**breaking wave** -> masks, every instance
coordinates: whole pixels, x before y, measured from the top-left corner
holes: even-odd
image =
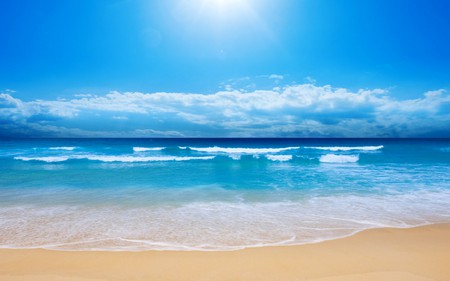
[[[291,155],[265,155],[265,156],[268,160],[275,161],[284,162],[292,160],[293,156]]]
[[[170,156],[150,156],[146,157],[128,156],[117,156],[95,155],[78,155],[74,156],[59,156],[37,157],[14,157],[15,160],[29,161],[54,162],[62,162],[66,161],[70,159],[85,159],[93,161],[110,162],[121,162],[125,163],[142,162],[151,162],[174,161],[179,161],[202,160],[211,160],[215,158],[215,156],[184,157]]]
[[[76,147],[51,147],[48,149],[53,150],[61,150],[72,151],[78,148]]]
[[[28,161],[38,161],[50,163],[55,162],[62,162],[66,161],[71,157],[65,156],[56,156],[38,157],[26,157],[18,156],[13,158],[17,160]]]
[[[135,152],[139,152],[154,151],[160,151],[166,148],[164,147],[133,147],[133,151]]]
[[[383,144],[379,146],[362,146],[342,147],[335,146],[331,147],[303,147],[306,149],[327,150],[330,151],[350,151],[354,150],[363,151],[374,151],[379,150],[384,148]]]
[[[327,154],[320,157],[319,161],[323,163],[354,163],[359,161],[359,156],[357,155],[339,155],[331,154]]]
[[[221,147],[215,146],[213,147],[191,147],[190,149],[195,151],[213,153],[219,153],[240,154],[257,154],[276,153],[284,151],[300,149],[300,147],[295,147],[273,148],[251,148],[229,147]]]

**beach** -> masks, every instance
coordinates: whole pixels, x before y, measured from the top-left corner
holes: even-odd
[[[0,281],[257,281],[450,281],[450,66],[450,1],[441,1],[193,0],[153,1],[99,0],[0,0],[0,207]]]
[[[450,140],[340,139],[17,139],[0,141],[0,281],[95,280],[308,280],[332,281],[339,280],[392,280],[399,281],[450,280]]]
[[[250,248],[236,251],[144,251],[138,252],[56,251],[37,249],[0,249],[0,280],[10,281],[27,280],[33,281],[48,280],[98,281],[103,280],[316,280],[320,281],[355,280],[390,280],[401,281],[450,280],[450,224],[436,224],[427,226],[404,229],[385,228],[366,230],[349,237],[317,243],[293,246]]]

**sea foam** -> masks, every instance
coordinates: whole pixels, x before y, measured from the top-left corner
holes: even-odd
[[[38,161],[50,163],[55,162],[63,162],[68,160],[70,158],[67,156],[56,156],[38,157],[28,157],[18,156],[13,158],[17,160],[28,161]]]
[[[284,162],[292,160],[293,156],[291,155],[265,155],[265,156],[268,160],[275,161]]]
[[[215,156],[184,157],[168,156],[153,156],[145,157],[129,156],[99,155],[74,155],[70,156],[59,156],[37,157],[21,157],[23,156],[13,157],[17,160],[28,161],[39,161],[51,163],[52,162],[61,162],[66,161],[70,159],[76,159],[80,160],[85,159],[93,161],[110,162],[121,162],[125,163],[140,162],[151,162],[174,161],[180,161],[203,160],[211,160],[215,158]]]
[[[58,250],[106,250],[110,251],[177,250],[231,250],[253,247],[310,243],[346,236],[365,229],[379,227],[407,227],[450,221],[450,175],[449,140],[382,140],[387,149],[375,149],[378,140],[356,140],[349,144],[348,140],[246,140],[158,140],[158,144],[113,139],[107,140],[72,141],[60,140],[0,140],[0,248],[44,248]],[[168,147],[164,151],[132,152],[133,147],[152,148],[152,145]],[[220,152],[191,151],[187,146],[208,148]],[[72,147],[76,144],[78,148],[73,151],[61,149],[49,150],[50,147]],[[230,160],[236,156],[243,156],[240,161]],[[296,145],[301,149],[285,150]],[[306,150],[305,146],[322,148]],[[276,151],[268,152],[264,146]],[[41,161],[31,163],[19,161]]]
[[[160,151],[166,148],[164,147],[133,147],[133,151],[135,152],[139,152],[154,151]]]
[[[72,151],[78,148],[76,147],[51,147],[48,149],[53,150],[61,150]]]
[[[450,197],[449,190],[421,190],[415,192],[393,195],[358,196],[350,194],[335,196],[306,197],[298,201],[287,200],[278,202],[194,202],[183,204],[159,205],[140,207],[105,205],[95,206],[85,205],[69,206],[53,204],[4,206],[0,208],[2,223],[0,230],[0,248],[44,248],[58,250],[133,250],[137,251],[154,250],[235,250],[244,248],[274,245],[288,245],[310,243],[347,236],[365,229],[383,227],[411,227],[436,222],[448,222],[450,214],[447,204]]]
[[[330,151],[350,151],[354,150],[365,151],[373,151],[382,149],[385,147],[382,145],[378,146],[362,146],[342,147],[335,146],[331,147],[303,147],[306,149],[327,150]]]
[[[164,156],[150,156],[146,157],[126,156],[120,156],[98,155],[90,155],[86,156],[75,157],[81,159],[86,159],[94,161],[109,162],[121,162],[125,163],[140,162],[152,162],[173,161],[180,161],[203,160],[211,160],[215,158],[215,156],[188,157]]]
[[[353,163],[358,162],[359,158],[359,156],[357,155],[342,155],[328,154],[320,157],[319,161],[323,163]]]
[[[228,155],[228,157],[234,160],[240,160],[241,159],[241,155],[239,154],[232,154]]]
[[[272,153],[276,153],[284,151],[299,149],[301,147],[295,147],[273,148],[252,148],[230,147],[221,147],[216,146],[212,147],[191,147],[190,149],[195,151],[213,153],[218,153],[239,154],[259,154]]]

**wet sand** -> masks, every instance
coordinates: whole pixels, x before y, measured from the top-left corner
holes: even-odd
[[[350,237],[313,244],[294,246],[256,248],[227,252],[188,252],[166,251],[126,252],[76,252],[41,250],[24,250],[4,249],[0,250],[0,281],[17,281],[21,280],[40,281],[68,280],[75,281],[125,280],[278,280],[356,281],[389,280],[401,281],[450,280],[450,223],[407,229],[381,229],[367,230]]]

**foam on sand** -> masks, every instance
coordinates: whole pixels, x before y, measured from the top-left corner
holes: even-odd
[[[331,154],[327,154],[320,157],[319,161],[323,163],[354,163],[359,161],[359,155],[339,155]]]
[[[274,245],[295,245],[335,239],[353,234],[366,229],[388,227],[410,227],[439,222],[449,222],[450,211],[447,206],[450,195],[450,191],[434,189],[395,195],[356,196],[351,194],[311,197],[294,200],[255,202],[231,202],[225,201],[180,203],[167,205],[151,204],[146,206],[114,205],[104,204],[100,205],[80,204],[68,206],[58,202],[41,205],[33,204],[21,204],[1,206],[0,213],[2,224],[0,231],[0,248],[42,248],[58,250],[97,250],[112,251],[181,250],[222,251]],[[77,197],[80,191],[63,190]],[[42,200],[42,192],[35,192],[36,199]],[[93,193],[83,195],[91,197]]]
[[[378,229],[366,231],[355,236],[326,243],[317,243],[309,246],[277,247],[267,247],[246,251],[224,252],[145,252],[139,253],[129,252],[123,253],[99,252],[79,252],[28,250],[0,250],[0,259],[4,265],[0,274],[0,280],[16,281],[21,280],[33,281],[52,280],[115,280],[119,279],[136,280],[161,280],[162,276],[169,280],[214,280],[218,281],[231,280],[312,280],[333,281],[352,280],[415,281],[448,280],[449,272],[447,260],[450,260],[450,244],[448,240],[450,233],[450,225],[433,225],[410,229]],[[374,248],[374,244],[384,245]]]

